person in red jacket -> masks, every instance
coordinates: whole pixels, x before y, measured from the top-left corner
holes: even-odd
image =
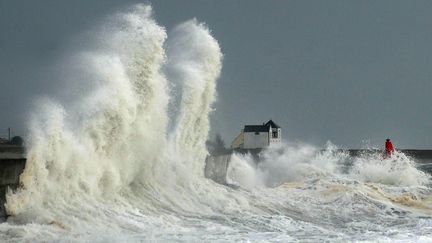
[[[390,157],[393,153],[394,152],[394,148],[392,142],[391,143],[390,139],[386,139],[385,146],[385,156],[386,158]]]

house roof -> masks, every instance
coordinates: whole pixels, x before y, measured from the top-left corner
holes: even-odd
[[[279,126],[271,120],[268,121],[268,122],[262,125],[245,125],[243,131],[246,132],[269,132],[270,128],[270,126],[273,128],[280,128],[280,126]]]
[[[273,128],[282,128],[280,126],[275,123],[271,120],[270,120],[264,125],[267,126],[271,126]]]
[[[269,132],[269,126],[263,125],[245,125],[244,130],[244,132]]]

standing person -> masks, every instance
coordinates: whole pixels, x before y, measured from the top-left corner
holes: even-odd
[[[391,157],[392,153],[393,155],[394,149],[392,142],[391,143],[390,139],[387,138],[385,144],[385,156],[386,158]]]

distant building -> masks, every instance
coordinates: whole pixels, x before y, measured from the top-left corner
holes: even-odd
[[[276,143],[281,143],[281,127],[279,126],[270,119],[268,122],[262,125],[245,125],[241,132],[234,140],[231,147],[234,149],[238,148],[243,149],[249,149],[264,148]]]
[[[24,141],[22,137],[18,136],[14,136],[9,143],[9,144],[19,146],[24,146]]]

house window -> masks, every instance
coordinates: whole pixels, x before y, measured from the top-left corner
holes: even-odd
[[[272,137],[275,138],[279,137],[278,136],[278,135],[277,131],[273,131],[272,133]]]

